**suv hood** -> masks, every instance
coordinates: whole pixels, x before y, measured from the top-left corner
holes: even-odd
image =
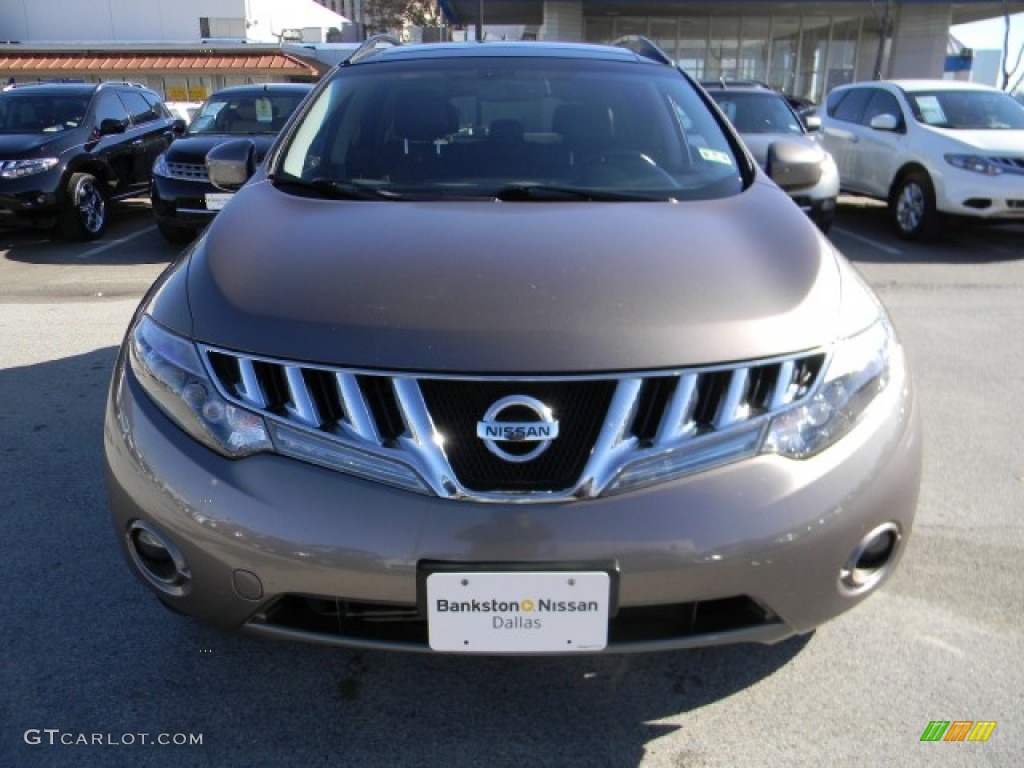
[[[958,130],[944,129],[931,127],[930,129],[944,137],[971,148],[986,152],[997,152],[1006,153],[1015,157],[1024,155],[1024,130]]]
[[[62,138],[67,139],[67,132],[45,134],[35,133],[0,134],[0,159],[20,159],[38,156],[49,144],[54,143]]]
[[[817,347],[837,338],[841,282],[837,260],[826,240],[781,191],[763,180],[733,198],[701,202],[618,203],[449,201],[433,202],[336,201],[295,197],[257,179],[242,189],[195,246],[188,269],[188,289],[195,340],[264,356],[360,368],[461,373],[520,373],[587,372],[668,368],[771,356]]]
[[[179,137],[172,142],[165,152],[166,160],[170,162],[190,163],[205,164],[206,154],[215,147],[226,142],[241,139],[247,139],[253,142],[256,148],[257,161],[261,161],[264,156],[277,137],[276,134],[250,134],[246,135],[232,134],[205,134]]]

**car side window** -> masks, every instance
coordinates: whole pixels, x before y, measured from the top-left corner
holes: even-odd
[[[138,125],[158,119],[159,113],[143,97],[141,93],[131,92],[123,92],[118,95],[129,113],[134,124]]]
[[[863,111],[874,90],[857,88],[849,90],[829,114],[836,119],[847,122],[860,122]]]
[[[152,93],[142,92],[143,97],[149,105],[151,109],[155,114],[157,118],[168,118],[172,116],[169,111],[156,95]]]
[[[886,114],[893,115],[902,123],[903,117],[899,104],[895,96],[887,91],[875,89],[865,108],[860,122],[867,126],[875,116]]]
[[[99,127],[103,121],[108,119],[113,120],[127,126],[129,119],[129,115],[124,105],[118,98],[116,94],[109,92],[104,92],[99,94],[96,103],[93,122],[94,126]]]

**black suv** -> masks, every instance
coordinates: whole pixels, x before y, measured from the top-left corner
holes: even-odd
[[[158,158],[153,168],[151,195],[152,206],[161,235],[171,243],[188,243],[202,230],[233,195],[213,186],[209,180],[205,163],[206,153],[220,144],[243,137],[254,143],[256,162],[261,162],[287,120],[313,87],[312,84],[286,83],[267,84],[230,87],[217,92],[208,98],[190,124],[185,135]]]
[[[40,228],[58,227],[70,239],[94,239],[102,236],[107,220],[107,201],[146,194],[154,160],[186,126],[183,121],[172,116],[154,91],[129,83],[52,83],[11,87],[0,93],[0,224],[27,223]]]

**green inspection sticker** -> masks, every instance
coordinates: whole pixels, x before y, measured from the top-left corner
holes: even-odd
[[[704,147],[700,147],[699,152],[702,158],[707,161],[719,163],[732,166],[732,164],[730,156],[724,152]]]

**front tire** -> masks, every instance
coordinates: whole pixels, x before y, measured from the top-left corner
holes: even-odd
[[[107,222],[107,203],[100,183],[93,175],[86,173],[75,173],[68,179],[64,204],[59,215],[59,227],[64,236],[72,240],[93,240],[101,237],[105,230]]]
[[[927,173],[920,171],[912,171],[901,178],[894,191],[890,203],[890,210],[899,235],[905,240],[924,240],[932,238],[938,234],[941,222],[936,208],[934,187]]]

